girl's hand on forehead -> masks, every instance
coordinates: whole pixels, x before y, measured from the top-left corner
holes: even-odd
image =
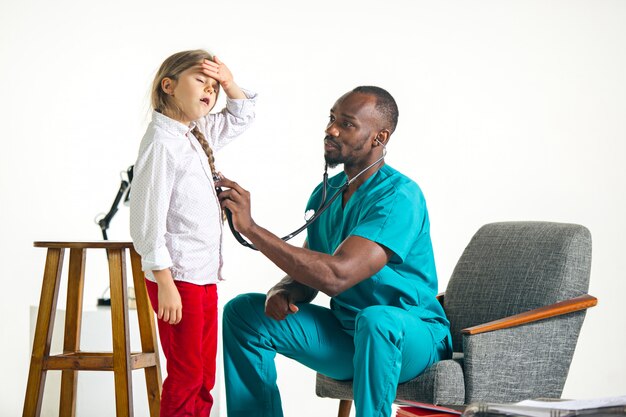
[[[214,56],[214,61],[206,59],[201,62],[201,69],[204,74],[218,81],[221,86],[227,90],[234,81],[233,76],[229,68],[216,56]]]

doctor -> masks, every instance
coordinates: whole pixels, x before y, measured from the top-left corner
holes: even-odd
[[[343,164],[344,171],[329,179],[330,186],[337,188],[364,171],[307,230],[307,238],[303,248],[292,246],[255,223],[250,215],[250,193],[226,177],[215,185],[228,188],[220,194],[221,206],[232,211],[234,227],[288,275],[265,294],[242,294],[225,305],[223,318],[224,363],[228,416],[283,416],[274,360],[276,353],[289,357],[316,371],[335,379],[353,380],[356,417],[389,416],[398,383],[414,378],[435,362],[451,356],[449,323],[436,297],[438,287],[430,234],[430,226],[424,196],[416,183],[383,162],[383,151],[396,127],[398,116],[397,103],[385,89],[363,85],[341,96],[331,108],[324,140],[324,158],[331,167]],[[312,192],[306,210],[319,208],[322,196],[322,184]],[[309,304],[320,290],[331,297],[330,308]]]

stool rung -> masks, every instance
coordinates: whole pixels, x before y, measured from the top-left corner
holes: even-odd
[[[50,356],[44,363],[44,367],[48,370],[80,370],[103,371],[113,371],[113,353],[109,352],[75,352]],[[136,352],[130,354],[130,365],[132,370],[146,368],[156,366],[155,353],[148,353]]]

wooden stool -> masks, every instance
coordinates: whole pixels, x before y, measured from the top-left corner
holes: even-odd
[[[33,349],[23,411],[23,417],[40,415],[46,375],[47,370],[61,370],[60,416],[75,417],[78,370],[113,371],[115,383],[116,415],[129,417],[133,415],[131,376],[131,370],[144,368],[151,417],[159,417],[161,389],[161,376],[154,318],[145,286],[140,257],[129,242],[96,241],[92,242],[35,242],[33,246],[48,248],[40,301],[34,337]],[[109,268],[112,328],[113,352],[80,352],[80,342],[86,249],[90,248],[106,249]],[[67,300],[63,354],[50,356],[50,350],[52,333],[65,248],[70,248]],[[125,252],[127,248],[130,252],[133,279],[135,291],[142,352],[130,353]]]

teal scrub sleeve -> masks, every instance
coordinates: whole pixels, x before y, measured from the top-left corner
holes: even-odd
[[[425,226],[429,228],[426,212],[425,202],[418,188],[414,190],[397,190],[374,201],[350,234],[362,237],[380,244],[391,250],[394,254],[391,260],[392,263],[403,263]]]

